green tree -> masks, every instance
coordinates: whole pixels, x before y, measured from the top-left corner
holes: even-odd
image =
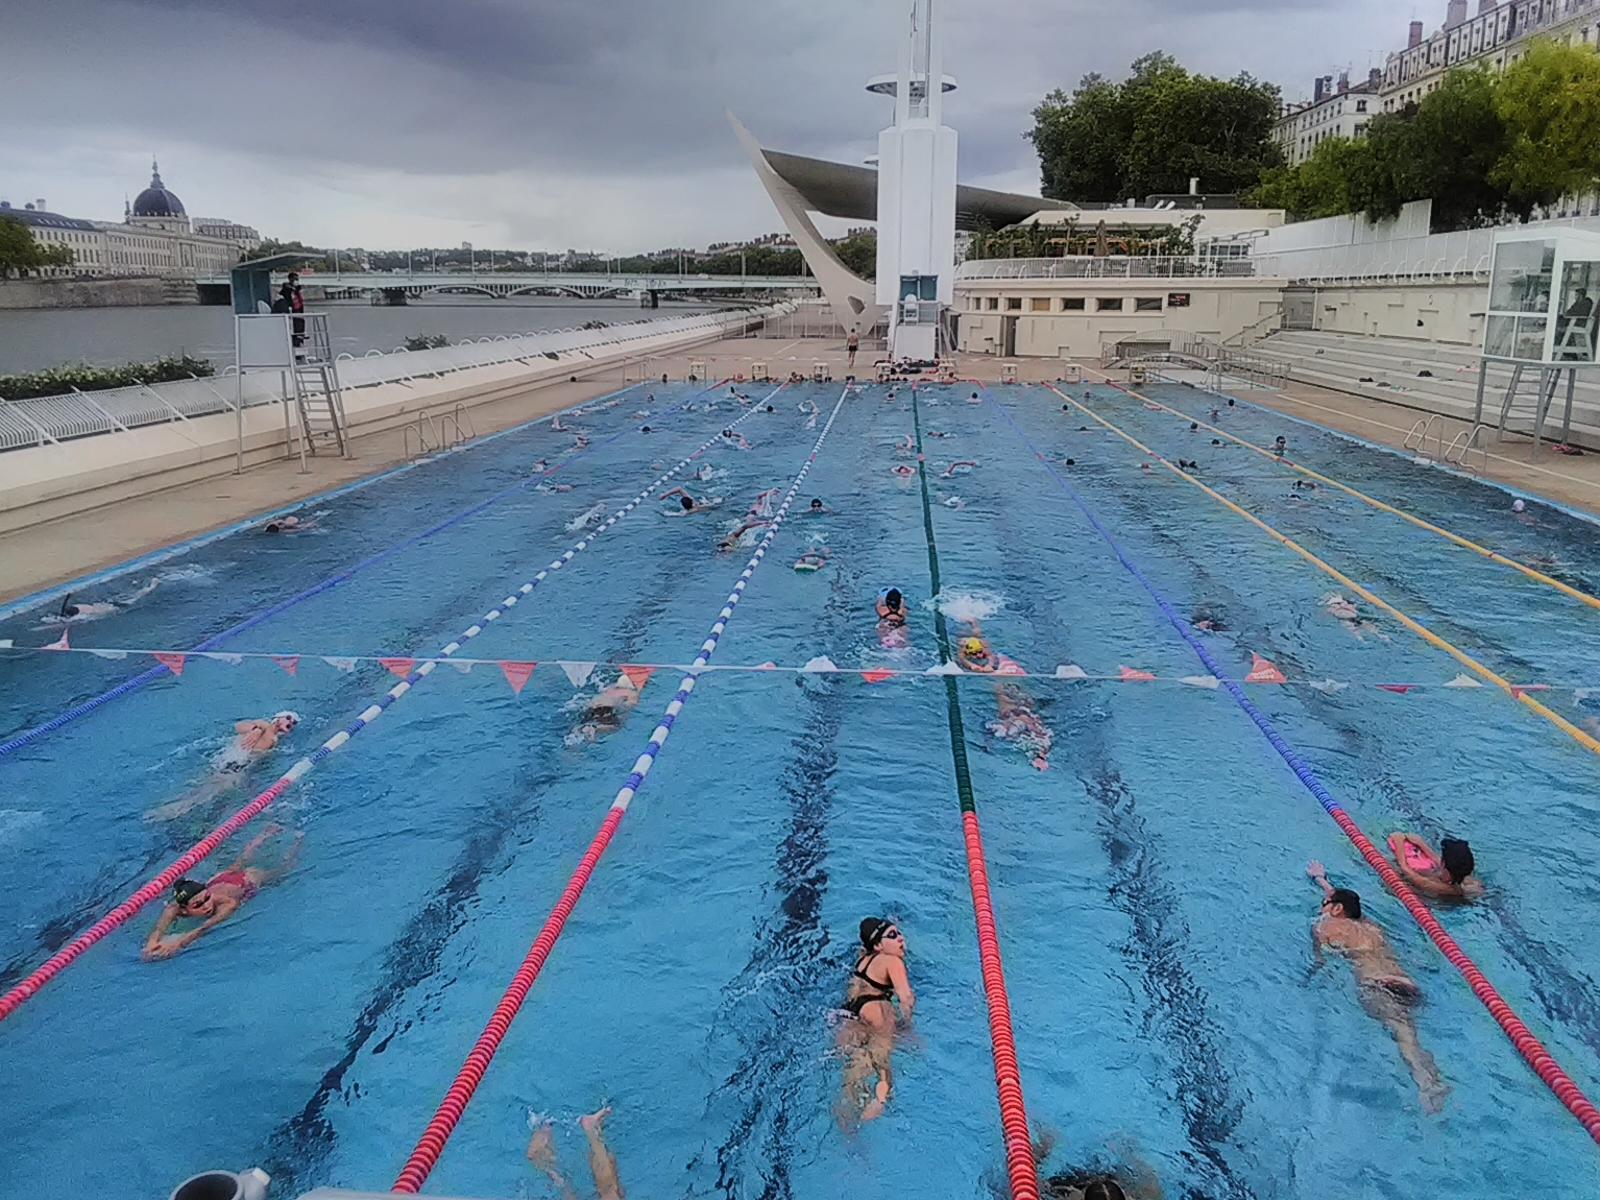
[[[1229,81],[1190,73],[1168,54],[1159,51],[1134,61],[1129,79],[1119,84],[1091,73],[1071,95],[1057,89],[1034,110],[1034,129],[1027,135],[1039,153],[1044,195],[1054,198],[1106,202],[1153,193],[1186,191],[1191,177],[1198,176],[1208,190],[1242,191],[1255,187],[1282,157],[1271,135],[1279,106],[1278,88],[1242,74]]]
[[[1565,195],[1580,195],[1594,190],[1600,179],[1600,58],[1589,48],[1569,47],[1541,39],[1503,73],[1494,90],[1494,107],[1505,127],[1506,145],[1491,175],[1520,206],[1549,205]]]
[[[44,245],[35,238],[30,228],[14,217],[0,216],[0,278],[7,278],[14,272],[20,275],[32,270],[53,267],[67,267],[75,263],[75,255],[71,248],[63,244]]]
[[[833,243],[834,250],[849,269],[859,276],[867,280],[875,279],[877,248],[877,238],[875,233],[865,233],[841,239]]]

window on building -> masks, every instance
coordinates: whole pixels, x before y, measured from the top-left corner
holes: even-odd
[[[987,301],[986,307],[988,311],[994,311],[998,309],[999,305],[999,301],[997,297],[991,297],[986,297]]]
[[[1064,312],[1081,312],[1086,310],[1086,298],[1082,297],[1064,297],[1061,301],[1061,310]]]
[[[1034,297],[1029,299],[1029,311],[1037,313],[1048,313],[1050,310],[1050,302],[1048,297]]]
[[[1099,297],[1096,301],[1096,312],[1121,312],[1124,308],[1124,299],[1120,297]]]
[[[1022,307],[1022,297],[1006,297],[1006,301],[1005,306],[1007,311],[1021,311]]]
[[[1161,312],[1163,308],[1162,297],[1135,297],[1135,312]]]
[[[1355,111],[1358,113],[1366,113],[1368,110],[1368,101],[1364,99],[1361,99],[1356,101],[1356,107]]]

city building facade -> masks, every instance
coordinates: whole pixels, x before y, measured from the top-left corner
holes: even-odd
[[[1364,136],[1370,119],[1380,110],[1381,73],[1374,68],[1365,82],[1351,86],[1348,74],[1341,75],[1336,87],[1330,75],[1316,79],[1312,101],[1287,105],[1274,128],[1274,138],[1289,166],[1296,166],[1308,159],[1319,144],[1331,138],[1359,139]]]
[[[42,198],[26,202],[20,209],[0,200],[0,216],[19,220],[44,245],[63,245],[73,252],[73,265],[33,271],[36,276],[60,278],[134,276],[191,278],[226,274],[244,255],[260,246],[260,234],[253,228],[222,219],[190,220],[180,199],[163,184],[157,166],[153,162],[151,184],[126,206],[122,222],[94,221],[51,212]]]
[[[1570,45],[1600,46],[1600,0],[1478,0],[1476,13],[1469,13],[1469,0],[1449,0],[1443,27],[1427,36],[1423,21],[1411,21],[1406,48],[1388,55],[1383,70],[1381,92],[1383,112],[1397,112],[1437,89],[1448,69],[1481,63],[1500,69],[1518,60],[1534,37],[1543,36]]]

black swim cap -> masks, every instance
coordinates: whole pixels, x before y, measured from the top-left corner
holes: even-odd
[[[889,588],[885,595],[885,601],[888,606],[893,607],[898,607],[903,601],[902,593],[896,588]]]
[[[206,890],[206,885],[193,879],[182,878],[174,885],[173,898],[174,902],[180,906],[186,906],[193,898]]]
[[[1199,427],[1197,422],[1192,422],[1189,428],[1191,432],[1192,431],[1197,431]]]
[[[645,425],[641,427],[641,433],[651,433],[651,426]]]
[[[1067,458],[1064,465],[1071,466],[1077,465],[1075,463],[1075,459],[1071,458]]]
[[[892,921],[878,917],[870,917],[862,920],[859,927],[859,935],[863,946],[868,950],[874,950],[881,941],[883,936],[893,925]]]
[[[1335,890],[1327,898],[1330,903],[1341,905],[1347,918],[1359,920],[1362,914],[1360,896],[1352,889],[1340,888]]]
[[[692,498],[688,496],[680,497],[680,504],[682,509],[686,511],[692,510],[695,506]]]
[[[1461,839],[1447,838],[1441,842],[1441,860],[1452,883],[1459,884],[1475,870],[1475,859],[1468,843]]]

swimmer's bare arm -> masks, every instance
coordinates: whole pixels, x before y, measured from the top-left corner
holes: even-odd
[[[1389,836],[1388,843],[1398,872],[1412,888],[1427,895],[1438,898],[1460,897],[1462,891],[1455,886],[1416,871],[1406,861],[1405,848],[1408,843],[1416,846],[1434,861],[1438,861],[1438,856],[1426,842],[1412,835],[1404,833],[1396,833]]]
[[[909,1021],[914,1013],[916,998],[905,964],[897,958],[884,956],[887,961],[887,969],[890,980],[893,984],[895,993],[899,998],[903,1017]]]
[[[238,901],[218,898],[216,912],[203,924],[183,935],[176,940],[174,952],[180,952],[192,945],[207,933],[233,916],[240,906]]]
[[[143,952],[146,958],[163,957],[157,953],[164,937],[179,915],[178,905],[168,903],[146,941]]]
[[[676,496],[682,496],[687,497],[690,495],[684,487],[677,487],[661,494],[657,499],[663,501]]]

